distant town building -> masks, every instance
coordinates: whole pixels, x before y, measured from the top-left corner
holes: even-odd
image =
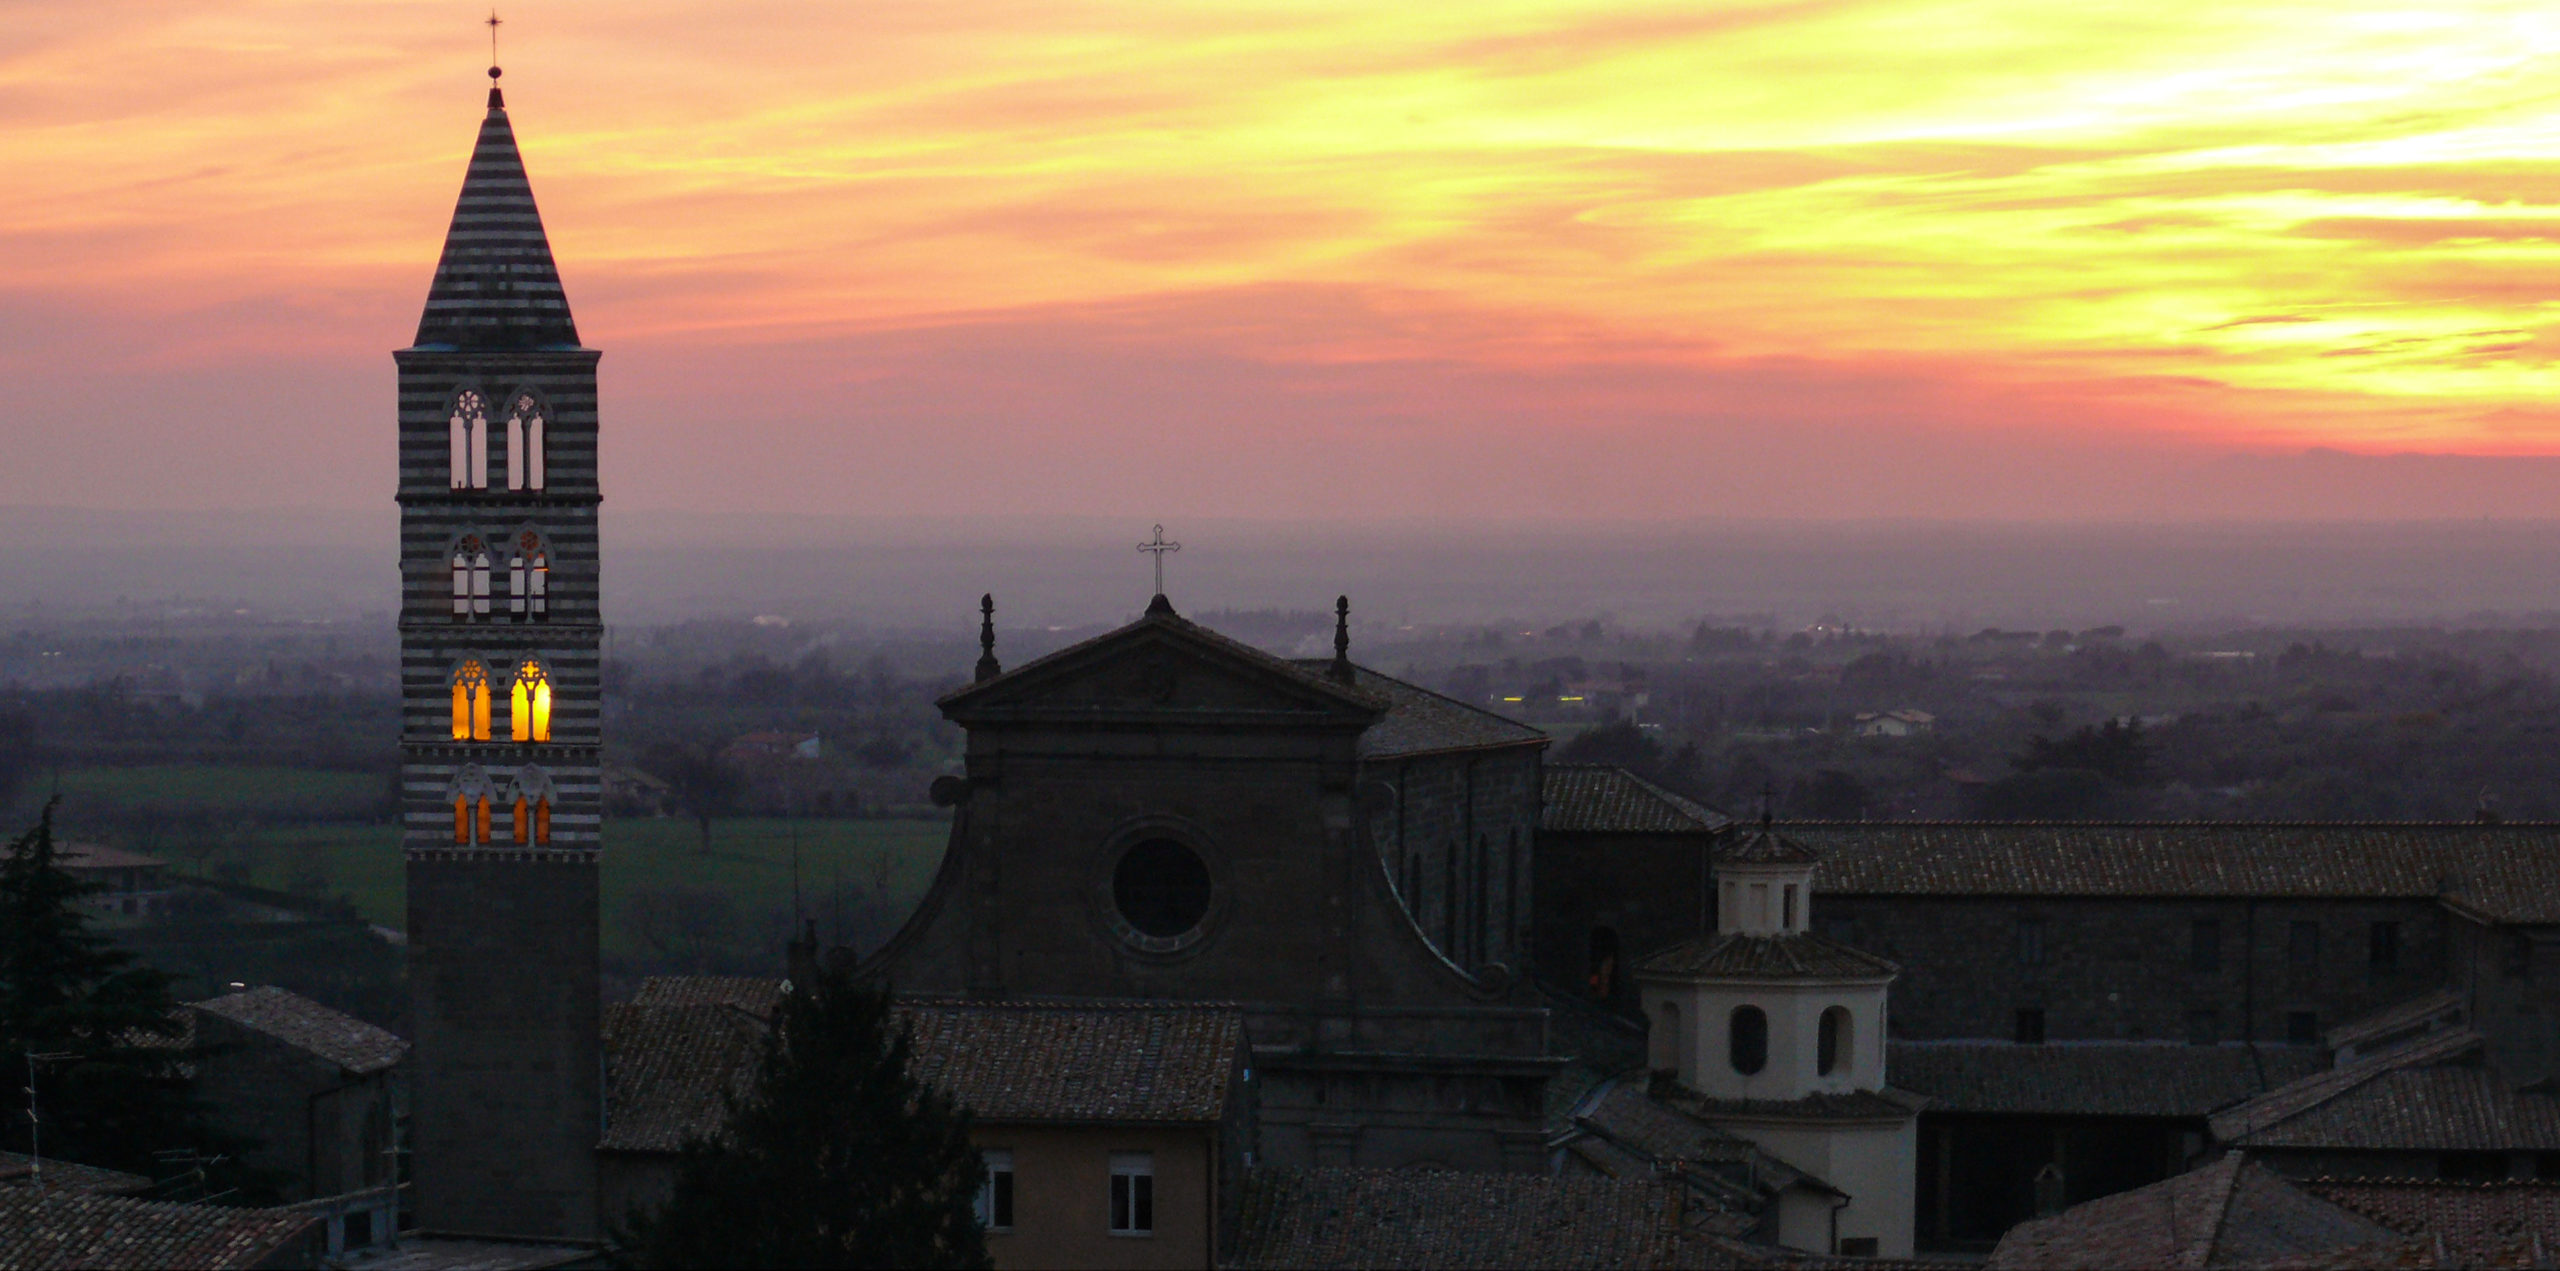
[[[1905,737],[1928,733],[1934,730],[1936,718],[1931,712],[1908,708],[1881,712],[1861,712],[1853,717],[1853,732],[1861,737]]]
[[[102,889],[84,899],[94,911],[112,918],[154,919],[167,916],[173,892],[166,879],[167,863],[155,857],[99,844],[67,842],[57,848],[57,864],[78,881]]]

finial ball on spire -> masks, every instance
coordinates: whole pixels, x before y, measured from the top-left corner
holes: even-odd
[[[502,68],[492,65],[488,70],[488,75],[493,81],[499,79],[502,74]]]

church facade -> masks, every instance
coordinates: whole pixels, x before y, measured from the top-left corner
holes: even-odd
[[[414,1216],[423,1230],[579,1240],[598,1235],[595,1158],[600,1101],[598,1046],[599,648],[596,350],[581,347],[499,91],[494,85],[415,341],[397,353],[401,560],[402,790],[414,1052]]]
[[[1525,887],[1539,735],[1351,664],[1341,632],[1332,663],[1286,662],[1188,622],[1160,594],[1136,623],[1005,673],[994,658],[991,614],[977,683],[942,700],[944,714],[967,730],[966,775],[941,781],[936,796],[957,809],[949,851],[910,923],[862,968],[902,992],[993,999],[1115,998],[1234,1002],[1247,1021],[1259,1159],[1277,1164],[1542,1169],[1545,1087],[1563,1061],[1552,1054],[1541,999],[1507,964],[1527,916],[1515,888]],[[1517,812],[1466,797],[1469,784],[1512,794]],[[1447,883],[1416,904],[1403,891],[1427,878]],[[1398,788],[1419,772],[1430,789]]]

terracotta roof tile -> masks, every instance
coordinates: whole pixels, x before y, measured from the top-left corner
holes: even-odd
[[[2402,1235],[2364,1216],[2310,1194],[2237,1152],[2174,1178],[2070,1207],[2058,1214],[2022,1223],[2003,1236],[1987,1263],[1992,1268],[2069,1268],[2075,1271],[2242,1266],[2293,1262],[2372,1245],[2396,1253],[2405,1242]]]
[[[45,1189],[118,1195],[138,1195],[154,1186],[153,1180],[143,1176],[110,1169],[49,1159],[42,1160],[41,1181]],[[23,1154],[0,1151],[0,1186],[31,1187],[37,1182],[36,1159]]]
[[[2326,1057],[2315,1047],[2259,1046],[2254,1056],[2247,1046],[2122,1042],[2057,1042],[2038,1045],[1969,1041],[1888,1042],[1888,1072],[1893,1085],[1930,1098],[1934,1111],[1970,1113],[2171,1117],[2198,1117],[2322,1068]]]
[[[2442,1252],[2440,1265],[2468,1267],[2527,1267],[2549,1265],[2552,1253],[2560,1250],[2560,1181],[2544,1180],[2461,1183],[2432,1180],[2321,1180],[2300,1184],[2308,1192],[2419,1238],[2424,1246]]]
[[[727,1005],[746,1010],[760,1017],[768,1015],[779,1004],[784,982],[778,979],[754,977],[690,976],[653,976],[644,980],[632,999],[632,1004],[646,1006]]]
[[[49,1192],[40,1196],[29,1188],[0,1188],[0,1268],[244,1268],[259,1265],[321,1221],[312,1215],[284,1211],[148,1201],[93,1193]]]
[[[1660,787],[1614,765],[1551,763],[1543,767],[1542,833],[1709,833],[1729,824],[1731,818]]]
[[[1223,1118],[1244,1043],[1241,1013],[1229,1007],[1159,1002],[1058,1003],[1012,1002],[912,1003],[916,1072],[988,1121],[1214,1122]]]
[[[2307,1075],[2217,1114],[2210,1121],[2213,1136],[2225,1142],[2240,1141],[2279,1127],[2392,1072],[2409,1067],[2439,1064],[2478,1054],[2484,1042],[2479,1034],[2467,1029],[2445,1031],[2418,1042]]]
[[[2488,1067],[2444,1065],[2402,1068],[2382,1074],[2273,1125],[2253,1129],[2226,1141],[2252,1149],[2277,1148],[2417,1151],[2560,1151],[2560,1098],[2546,1090],[2520,1091]],[[2233,1116],[2226,1124],[2245,1124],[2243,1117]]]
[[[1342,1168],[1293,1169],[1261,1168],[1245,1181],[1235,1252],[1226,1265],[1241,1268],[1598,1268],[1703,1265],[1718,1262],[1702,1242],[1685,1239],[1679,1225],[1681,1201],[1668,1183],[1610,1178]]]
[[[606,1006],[602,1020],[602,1045],[606,1065],[606,1127],[599,1148],[610,1151],[677,1152],[688,1139],[718,1137],[726,1123],[725,1095],[741,1088],[750,1075],[765,1026],[763,1018],[738,1006],[719,1001],[635,1002]]]
[[[2560,872],[2560,824],[2392,823],[2388,824],[1799,822],[1786,826],[1789,834],[1823,855],[1823,889],[1834,894],[2099,896],[2238,896],[2312,898],[2434,898],[2440,896],[2496,922],[2560,924],[2560,890],[2548,882]]]
[[[1809,934],[1770,936],[1738,933],[1692,939],[1668,947],[1646,958],[1638,968],[1638,975],[1752,978],[1757,979],[1873,979],[1896,976],[1900,968],[1894,963],[1821,936]]]
[[[390,1032],[280,988],[263,986],[190,1004],[186,1009],[214,1015],[245,1028],[273,1037],[360,1075],[382,1071],[399,1063],[409,1050],[409,1043]]]
[[[1820,854],[1793,838],[1777,830],[1774,824],[1765,820],[1740,824],[1716,850],[1716,860],[1741,864],[1812,864],[1820,861]]]

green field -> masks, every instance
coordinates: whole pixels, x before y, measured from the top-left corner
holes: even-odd
[[[20,801],[31,803],[60,791],[66,817],[77,820],[89,808],[108,810],[123,820],[142,815],[211,817],[216,819],[339,820],[370,818],[378,813],[389,793],[387,779],[380,774],[298,768],[187,764],[72,768],[40,778]]]

